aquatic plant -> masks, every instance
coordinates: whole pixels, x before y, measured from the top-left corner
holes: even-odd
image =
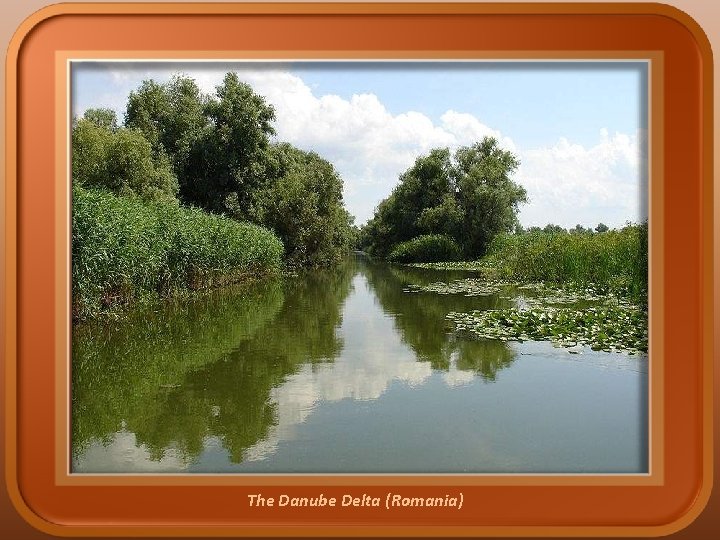
[[[635,303],[647,303],[647,254],[648,226],[646,222],[640,225],[628,225],[618,230],[610,230],[599,233],[579,233],[537,231],[518,234],[500,234],[493,239],[485,257],[474,261],[450,261],[411,263],[415,267],[439,270],[465,270],[477,272],[487,281],[517,283],[542,283],[563,292],[594,289],[598,295],[612,294],[618,297],[632,298]]]
[[[488,310],[465,313],[450,312],[446,317],[452,324],[457,332],[476,338],[495,339],[506,341],[549,340],[561,346],[570,347],[578,345],[587,345],[596,350],[611,351],[623,351],[633,354],[648,351],[647,311],[639,308],[626,305],[607,305],[582,309],[570,308],[545,308]]]
[[[421,285],[411,284],[405,287],[404,292],[430,292],[440,294],[463,294],[466,296],[487,296],[500,293],[504,289],[513,285],[507,282],[489,281],[479,279],[467,278],[468,279],[454,280],[449,283],[441,282],[436,282],[425,285]]]
[[[407,266],[409,266],[426,269],[441,270],[458,270],[481,271],[486,270],[486,265],[479,261],[442,261],[440,262],[431,262],[411,263],[407,263]]]
[[[640,302],[647,302],[647,221],[641,225],[627,225],[621,229],[598,233],[585,233],[581,234],[536,232],[520,234],[502,234],[495,237],[490,246],[487,254],[478,265],[488,277],[521,282],[541,282],[557,284],[572,282],[578,285],[588,285],[610,291],[619,296],[630,296]]]

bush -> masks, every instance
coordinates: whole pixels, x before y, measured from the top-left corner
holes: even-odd
[[[405,242],[396,245],[387,257],[390,262],[430,262],[459,260],[461,255],[460,249],[456,242],[451,238],[443,235],[422,235]]]
[[[80,319],[103,312],[113,311],[119,306],[144,298],[168,295],[175,292],[229,283],[251,275],[276,271],[281,267],[283,244],[273,233],[261,227],[206,213],[198,209],[184,208],[173,204],[143,201],[137,197],[119,197],[105,191],[85,189],[74,185],[72,212],[72,248],[73,316]]]

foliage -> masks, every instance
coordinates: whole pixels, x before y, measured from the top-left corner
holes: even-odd
[[[623,305],[584,308],[583,309],[569,308],[554,309],[540,308],[526,310],[514,309],[475,311],[468,313],[451,312],[446,316],[454,325],[456,330],[479,338],[522,341],[529,340],[549,340],[564,346],[588,345],[597,350],[623,350],[633,354],[648,351],[647,312],[636,307]]]
[[[514,235],[505,234],[497,236],[491,244],[487,255],[482,262],[488,275],[496,279],[526,282],[538,282],[590,284],[608,288],[621,296],[630,296],[640,301],[647,302],[647,221],[641,225],[628,225],[619,230],[590,234],[551,233],[537,232]]]
[[[177,192],[177,181],[166,155],[162,153],[153,154],[150,144],[139,130],[128,128],[118,128],[114,112],[106,109],[89,109],[84,116],[73,123],[72,136],[72,166],[73,182],[80,186],[91,188],[103,188],[122,195],[138,195],[145,199],[173,201]]]
[[[499,233],[512,231],[516,227],[518,205],[526,200],[526,190],[509,178],[519,165],[519,161],[511,152],[501,149],[494,138],[487,137],[470,147],[461,147],[451,156],[449,149],[436,149],[417,159],[413,166],[401,175],[400,182],[391,195],[379,204],[373,217],[363,229],[363,242],[371,254],[385,258],[396,245],[424,234],[446,235],[455,240],[466,257],[481,256],[494,236]]]
[[[284,242],[288,262],[292,265],[324,265],[337,262],[352,242],[351,218],[343,204],[341,179],[331,164],[314,153],[302,151],[287,144],[270,144],[270,136],[275,133],[272,125],[275,115],[274,108],[233,73],[228,73],[212,97],[202,95],[193,79],[178,75],[165,85],[146,80],[129,98],[126,125],[142,130],[157,155],[168,155],[179,180],[180,202],[274,229]]]
[[[599,233],[607,232],[609,229],[609,227],[603,223],[601,222],[595,227],[595,231]]]
[[[170,158],[181,187],[181,198],[191,203],[195,201],[187,200],[187,192],[190,180],[189,161],[191,151],[209,127],[209,122],[205,112],[207,100],[193,80],[185,76],[175,75],[167,84],[160,84],[152,80],[143,81],[138,89],[130,93],[128,100],[125,121],[125,126],[141,130],[156,154],[167,154]]]
[[[275,180],[266,182],[265,187],[254,194],[250,213],[251,220],[274,230],[282,240],[285,246],[287,260],[291,265],[312,266],[326,265],[337,262],[350,249],[352,240],[352,218],[343,206],[342,181],[332,164],[312,152],[305,152],[285,143],[271,146],[268,150],[268,172]]]
[[[408,241],[397,244],[387,257],[390,262],[417,262],[424,261],[431,262],[456,260],[460,258],[460,249],[454,240],[448,236],[440,235],[422,235]]]
[[[130,94],[125,124],[140,129],[151,143],[156,152],[169,154],[180,182],[180,198],[183,203],[199,206],[213,212],[228,213],[231,209],[226,203],[233,200],[240,203],[233,210],[245,210],[248,199],[263,177],[262,155],[274,130],[271,124],[275,117],[274,109],[247,84],[240,81],[236,73],[230,72],[216,89],[215,96],[203,96],[192,79],[177,75],[164,85],[151,81],[145,81],[138,90]]]
[[[158,202],[146,202],[134,197],[120,197],[98,190],[87,190],[77,185],[73,187],[72,230],[73,315],[81,319],[98,313],[111,311],[119,306],[142,298],[229,282],[244,276],[274,271],[279,268],[282,255],[282,244],[273,233],[260,227],[205,213],[201,210]]]
[[[472,278],[466,278],[452,281],[448,283],[444,282],[434,282],[429,284],[423,285],[412,284],[405,288],[405,292],[429,292],[446,295],[455,294],[462,294],[467,297],[476,296],[489,296],[501,294],[507,288],[512,284],[501,282],[484,280]]]
[[[441,262],[415,263],[408,264],[408,266],[419,268],[435,270],[463,270],[480,272],[485,271],[486,267],[481,261],[443,261]]]
[[[604,350],[623,350],[633,354],[647,351],[647,221],[641,225],[628,225],[621,229],[596,232],[587,229],[566,231],[549,225],[545,231],[538,229],[518,234],[500,234],[493,240],[486,256],[481,261],[457,263],[427,263],[418,266],[442,270],[461,268],[478,271],[483,279],[471,278],[406,287],[407,292],[476,297],[498,295],[502,298],[516,296],[520,307],[464,313],[455,310],[447,315],[459,333],[481,338],[507,340],[550,340],[565,346],[585,345]]]

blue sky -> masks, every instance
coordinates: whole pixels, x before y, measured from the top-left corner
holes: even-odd
[[[468,145],[485,135],[495,135],[506,148],[516,153],[522,163],[514,178],[527,189],[530,201],[521,207],[520,220],[525,226],[555,223],[565,226],[593,226],[602,221],[614,227],[646,217],[640,194],[646,181],[645,156],[647,69],[643,62],[430,62],[215,63],[73,63],[72,92],[73,114],[81,114],[89,107],[113,107],[121,120],[128,93],[148,77],[165,82],[173,73],[182,72],[194,78],[204,92],[211,93],[227,71],[235,71],[276,107],[278,138],[319,153],[334,164],[345,181],[345,202],[359,225],[371,217],[374,207],[391,192],[399,176],[416,158],[435,147]]]

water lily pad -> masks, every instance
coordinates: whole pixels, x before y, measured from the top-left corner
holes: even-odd
[[[545,307],[545,308],[489,310],[466,313],[451,312],[447,316],[456,332],[476,338],[523,341],[528,340],[548,340],[558,347],[576,347],[587,344],[593,349],[607,352],[622,351],[635,353],[648,351],[647,312],[641,308],[622,305],[607,305],[583,309]]]

